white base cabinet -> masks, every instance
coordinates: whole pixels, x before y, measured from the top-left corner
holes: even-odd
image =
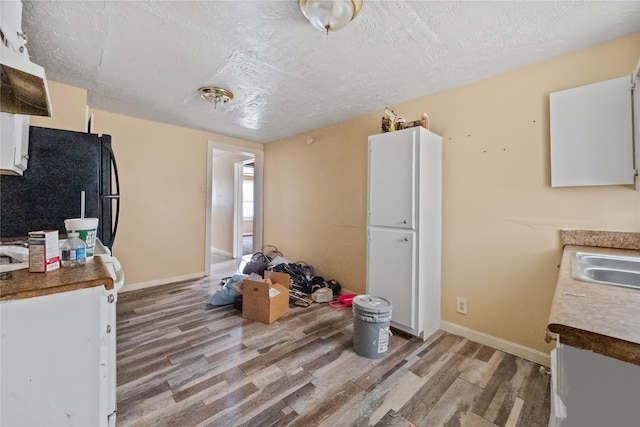
[[[116,367],[115,363],[116,329],[116,292],[112,290],[107,291],[103,285],[89,288],[23,299],[3,301],[0,305],[1,336],[0,345],[0,426],[41,426],[110,427],[115,425],[116,395]]]
[[[368,294],[389,300],[393,304],[391,325],[403,331],[426,339],[439,328],[440,322],[441,235],[442,161],[442,138],[424,128],[416,127],[399,131],[369,136],[367,250],[367,272],[366,281]]]
[[[628,427],[640,425],[640,366],[635,365],[589,351],[561,344],[551,352],[551,409],[549,426],[576,427]]]

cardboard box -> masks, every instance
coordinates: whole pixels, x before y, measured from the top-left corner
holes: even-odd
[[[270,324],[285,314],[289,311],[289,274],[273,272],[266,270],[262,281],[246,280],[242,281],[242,295],[243,299],[242,310],[242,318]]]
[[[60,268],[59,243],[59,237],[57,229],[40,231],[29,232],[29,236],[28,240],[29,246],[29,272],[48,272]]]

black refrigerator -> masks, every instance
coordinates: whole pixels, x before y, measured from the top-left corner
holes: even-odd
[[[60,234],[66,234],[64,219],[81,217],[81,191],[85,192],[85,217],[99,218],[97,235],[104,245],[112,249],[117,229],[120,206],[118,173],[109,135],[101,135],[30,126],[29,130],[28,165],[22,176],[0,175],[0,235],[3,240],[27,237],[29,231],[44,230],[59,230]]]

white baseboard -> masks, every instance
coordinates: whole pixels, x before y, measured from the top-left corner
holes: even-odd
[[[480,332],[450,322],[441,320],[440,325],[440,329],[455,335],[461,336],[468,339],[493,348],[506,352],[544,366],[550,367],[550,355],[503,339]]]
[[[159,279],[150,281],[131,284],[125,284],[119,293],[137,290],[156,286],[179,282],[187,280],[191,280],[201,278],[205,276],[204,272],[198,272],[185,275],[172,277],[168,278]]]
[[[358,294],[358,293],[349,289],[340,287],[342,288],[341,289],[340,294],[346,295],[351,294]]]
[[[232,257],[232,253],[230,252],[224,251],[220,249],[212,247],[211,248],[211,252],[230,257]]]

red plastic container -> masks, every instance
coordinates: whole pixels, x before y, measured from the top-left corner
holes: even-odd
[[[334,308],[349,307],[351,307],[353,299],[358,294],[346,294],[344,295],[339,295],[337,301],[333,301],[329,302],[329,305]]]

